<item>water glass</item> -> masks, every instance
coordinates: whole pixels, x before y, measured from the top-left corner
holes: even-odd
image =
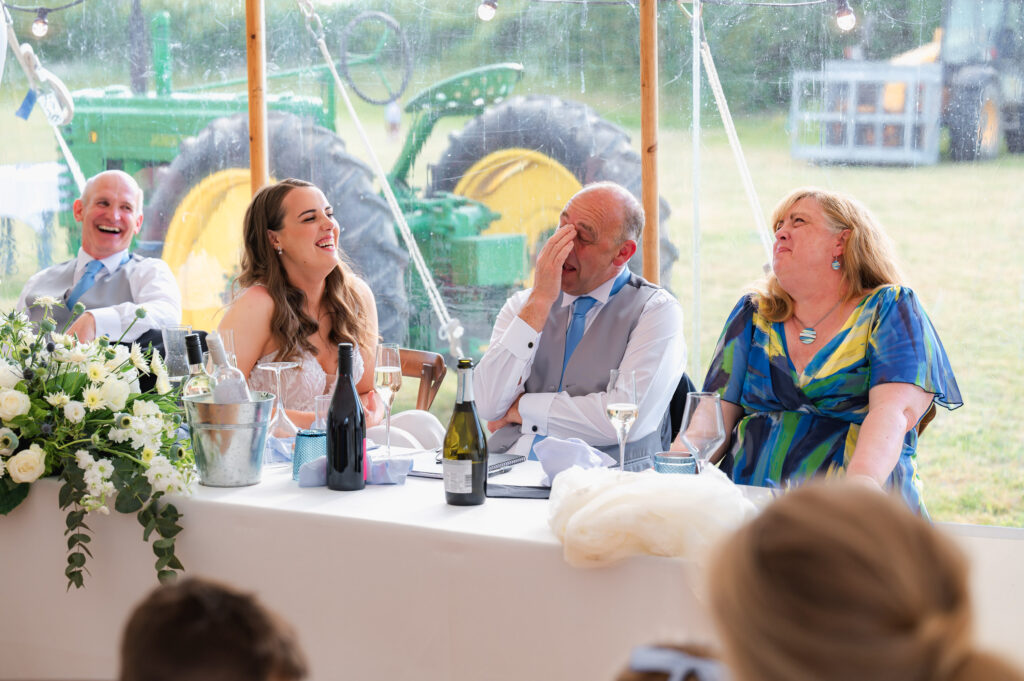
[[[161,330],[164,348],[164,362],[166,366],[169,380],[173,383],[179,383],[189,372],[189,367],[185,342],[185,336],[191,333],[191,327],[186,325],[165,326]]]
[[[692,455],[686,454],[676,451],[668,451],[666,452],[657,452],[654,456],[654,469],[657,473],[672,474],[694,474],[697,472],[696,467],[696,461]]]

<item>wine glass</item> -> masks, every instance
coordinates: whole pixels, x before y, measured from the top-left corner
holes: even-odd
[[[699,473],[703,470],[710,457],[725,441],[726,436],[720,398],[717,393],[701,392],[690,392],[687,396],[681,427],[681,440],[693,455]]]
[[[297,434],[298,430],[288,417],[285,411],[284,396],[281,383],[281,372],[298,367],[299,363],[295,361],[279,361],[275,362],[261,362],[256,365],[256,369],[273,372],[275,376],[275,395],[277,399],[276,412],[270,423],[270,431],[276,438],[288,438],[293,437]]]
[[[374,386],[377,393],[383,401],[386,407],[385,450],[385,456],[390,456],[390,425],[392,405],[402,382],[401,364],[399,346],[394,343],[380,343],[377,347],[374,376]]]
[[[612,425],[615,429],[619,445],[619,469],[624,471],[625,449],[627,435],[638,415],[638,407],[635,380],[635,371],[620,371],[613,368],[610,373],[607,389],[607,413]]]

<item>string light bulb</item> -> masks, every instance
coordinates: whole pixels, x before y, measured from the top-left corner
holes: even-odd
[[[477,17],[482,21],[489,21],[493,19],[496,14],[497,8],[497,0],[482,0],[477,9]]]
[[[48,23],[47,18],[48,10],[45,8],[39,8],[36,19],[31,23],[31,32],[34,37],[38,38],[42,38],[46,36],[48,32]]]
[[[838,8],[836,14],[836,19],[839,29],[845,32],[852,30],[856,25],[856,17],[851,8],[848,0],[838,0]]]

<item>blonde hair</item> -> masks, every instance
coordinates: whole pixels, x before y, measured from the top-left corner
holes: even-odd
[[[309,182],[295,179],[286,179],[257,191],[246,211],[243,222],[244,251],[241,260],[241,271],[236,281],[238,286],[247,287],[257,284],[264,286],[275,302],[271,322],[271,335],[278,348],[276,360],[294,360],[300,348],[315,355],[318,350],[308,339],[319,330],[318,321],[305,313],[305,294],[289,282],[286,272],[269,239],[268,232],[282,230],[284,214],[283,200],[296,187],[316,187]],[[377,343],[372,334],[358,294],[352,286],[357,276],[342,259],[326,278],[320,305],[330,321],[328,339],[331,344],[346,342],[370,349]]]
[[[882,285],[903,283],[903,278],[895,257],[893,244],[875,217],[862,203],[850,196],[814,187],[803,187],[793,191],[779,202],[772,214],[771,221],[773,232],[778,230],[786,215],[797,201],[810,197],[819,204],[825,216],[827,226],[835,235],[850,229],[840,260],[842,284],[847,300],[859,297]],[[751,287],[751,291],[757,298],[759,313],[768,320],[774,322],[786,321],[793,314],[794,304],[792,297],[783,289],[774,272],[770,272],[764,280]]]
[[[893,498],[850,482],[813,482],[785,495],[725,542],[713,560],[711,574],[711,609],[722,639],[724,660],[739,681],[964,681],[1024,681],[1024,676],[996,657],[975,650],[971,637],[971,606],[968,592],[966,560],[952,542]]]

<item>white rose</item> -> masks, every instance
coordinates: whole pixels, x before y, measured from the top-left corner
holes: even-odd
[[[67,419],[73,423],[79,423],[85,416],[85,408],[82,402],[76,401],[69,401],[64,407],[64,414]]]
[[[29,448],[18,453],[8,459],[6,463],[8,473],[13,481],[19,483],[31,483],[38,479],[43,473],[45,469],[45,452],[36,444],[32,444]]]
[[[16,390],[9,389],[0,390],[0,419],[6,421],[21,415],[27,414],[31,405],[30,399],[26,394]]]
[[[21,369],[0,359],[0,388],[8,389],[12,389],[19,381],[23,379],[23,375]]]
[[[113,410],[120,410],[124,408],[130,392],[129,383],[111,378],[102,384],[101,393],[103,399],[108,407]]]

